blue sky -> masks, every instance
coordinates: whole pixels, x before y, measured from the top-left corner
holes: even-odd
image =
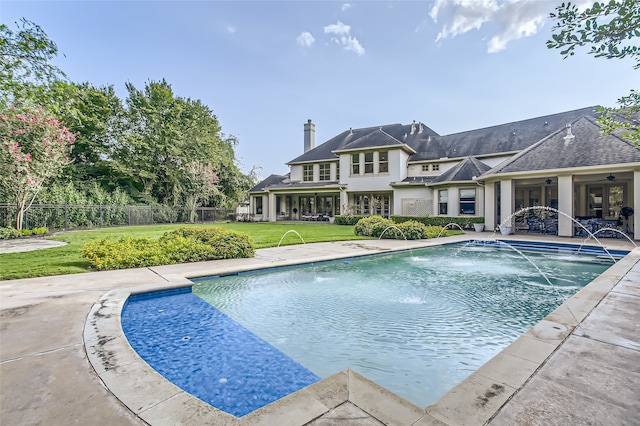
[[[168,80],[176,95],[201,100],[213,110],[226,134],[236,135],[240,142],[236,152],[242,169],[246,172],[259,165],[261,177],[289,172],[285,163],[303,153],[303,124],[310,118],[316,125],[316,145],[347,129],[396,123],[422,122],[442,135],[595,105],[613,106],[616,100],[637,86],[639,73],[630,60],[595,59],[584,50],[566,60],[557,52],[546,48],[553,24],[547,17],[562,0],[465,0],[336,2],[286,1],[21,1],[0,0],[0,21],[15,30],[14,22],[23,17],[41,26],[62,53],[55,62],[72,81],[114,87],[122,100],[126,97],[125,82],[131,82],[141,90],[148,81]]]

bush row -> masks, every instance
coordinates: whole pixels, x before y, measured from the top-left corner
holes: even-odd
[[[440,226],[427,226],[417,221],[406,221],[397,224],[393,221],[379,216],[368,216],[358,221],[355,226],[354,231],[355,235],[366,236],[388,239],[405,239],[409,240],[422,239],[427,239],[437,237],[444,233],[444,228]]]
[[[392,220],[396,223],[402,223],[408,221],[417,221],[428,226],[438,226],[443,227],[450,224],[455,224],[465,229],[472,228],[474,223],[484,223],[484,217],[478,216],[446,217],[448,216],[426,216],[420,217],[410,216],[392,215]],[[456,228],[452,226],[449,228]]]
[[[246,234],[221,228],[182,227],[165,233],[158,239],[123,237],[116,241],[105,239],[97,240],[84,244],[81,253],[94,269],[100,270],[119,269],[163,265],[221,259],[254,257],[255,253],[255,247],[252,239]]]
[[[35,228],[30,230],[26,229],[18,230],[11,228],[0,227],[0,239],[10,239],[17,238],[25,236],[38,235],[43,235],[49,232],[48,228],[44,227]]]

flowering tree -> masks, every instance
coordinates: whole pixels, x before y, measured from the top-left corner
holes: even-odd
[[[189,208],[190,212],[189,221],[193,224],[195,221],[197,208],[211,199],[215,195],[219,195],[219,191],[217,185],[219,178],[212,168],[211,163],[205,164],[198,161],[193,161],[187,165],[184,171],[184,178],[182,183],[185,205]]]
[[[29,209],[33,201],[48,179],[57,175],[60,171],[69,161],[68,156],[75,137],[59,120],[42,110],[37,110],[26,113],[17,113],[13,111],[0,113],[0,193],[16,205],[16,229],[22,229],[24,212]]]

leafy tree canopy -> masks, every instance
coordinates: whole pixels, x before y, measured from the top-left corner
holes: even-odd
[[[13,30],[4,24],[0,25],[0,97],[6,107],[10,104],[19,107],[41,93],[41,89],[57,80],[65,78],[65,74],[57,67],[49,62],[58,55],[58,49],[55,43],[48,39],[47,35],[39,26],[23,18],[17,25],[17,29]]]
[[[562,3],[550,17],[556,21],[551,40],[546,41],[549,49],[561,49],[560,53],[566,58],[574,55],[577,47],[591,47],[588,53],[600,58],[613,59],[631,58],[635,62],[634,69],[640,69],[640,47],[636,44],[640,34],[640,0],[611,0],[607,2],[595,2],[592,7],[582,11],[573,3]],[[617,108],[602,108],[599,121],[605,132],[612,133],[621,128],[624,137],[640,145],[640,90],[632,89],[629,95],[619,98]]]
[[[9,117],[22,112],[41,111],[41,115],[60,122],[75,139],[69,154],[70,162],[59,175],[57,170],[44,183],[50,181],[61,187],[72,183],[75,188],[87,192],[94,191],[97,185],[108,191],[123,191],[139,202],[155,204],[184,205],[189,197],[193,198],[193,164],[206,164],[208,173],[216,176],[215,190],[194,202],[220,206],[232,206],[245,199],[247,190],[255,184],[255,176],[245,176],[237,167],[234,149],[238,142],[235,137],[223,135],[217,118],[210,108],[200,101],[176,96],[167,81],[148,82],[142,91],[127,82],[128,95],[125,100],[118,99],[112,86],[99,88],[87,83],[70,83],[61,69],[51,63],[58,54],[57,46],[38,25],[23,18],[14,29],[0,24],[0,114]],[[6,143],[6,159],[22,158],[20,152],[8,152],[18,146],[13,143]],[[7,193],[0,193],[0,201],[6,201]],[[19,147],[26,147],[27,139],[20,142]],[[30,175],[22,180],[34,181]],[[26,209],[30,203],[23,203]],[[42,194],[39,190],[32,194]]]

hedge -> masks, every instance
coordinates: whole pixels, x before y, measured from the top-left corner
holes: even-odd
[[[159,239],[121,237],[117,242],[106,239],[95,240],[84,244],[81,253],[94,269],[101,270],[118,269],[153,266],[220,259],[253,257],[255,253],[255,247],[251,238],[246,234],[217,227],[211,228],[184,227],[164,233]]]
[[[400,223],[396,223],[390,219],[386,219],[380,216],[368,216],[358,221],[354,228],[355,235],[366,236],[387,239],[404,239],[409,240],[433,238],[442,235],[444,228],[440,226],[427,226],[420,222],[411,220]]]
[[[428,226],[437,226],[444,227],[450,224],[455,224],[465,229],[473,228],[473,224],[478,223],[485,223],[484,217],[474,216],[449,217],[445,216],[426,216],[420,217],[410,216],[392,215],[391,218],[396,223],[400,223],[408,221],[417,221]],[[451,228],[456,228],[452,226]]]

